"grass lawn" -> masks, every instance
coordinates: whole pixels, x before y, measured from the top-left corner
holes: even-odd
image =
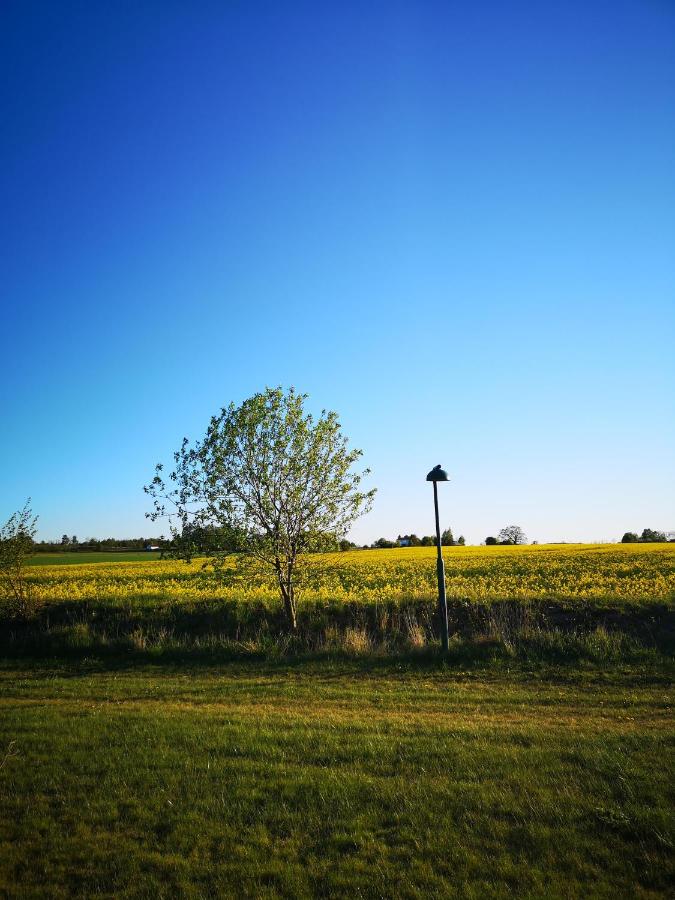
[[[36,554],[28,559],[27,566],[84,565],[92,563],[142,562],[160,559],[161,551],[121,551],[117,552],[105,551],[87,551],[69,552],[61,552]]]
[[[673,697],[670,674],[661,667],[507,669],[493,665],[469,670],[363,658],[284,662],[242,661],[219,666],[80,663],[5,663],[0,666],[0,895],[11,897],[204,897],[338,897],[665,897],[673,875]]]

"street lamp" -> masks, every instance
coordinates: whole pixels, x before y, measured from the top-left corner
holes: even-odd
[[[437,570],[439,605],[439,614],[441,625],[441,636],[443,653],[447,653],[449,648],[448,633],[448,621],[447,604],[445,588],[445,573],[441,547],[441,536],[439,520],[437,482],[450,481],[447,472],[438,464],[426,475],[426,480],[433,482],[435,516],[437,553]]]

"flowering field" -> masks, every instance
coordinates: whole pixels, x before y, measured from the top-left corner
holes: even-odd
[[[444,549],[448,599],[491,601],[504,599],[644,603],[669,603],[675,599],[675,544],[637,545],[550,545],[515,547],[456,547]],[[193,601],[202,599],[251,600],[268,604],[279,602],[276,587],[267,573],[256,566],[238,564],[233,557],[219,579],[198,560],[189,564],[179,561],[118,562],[34,567],[29,574],[38,596],[47,601],[94,599],[132,603],[144,600]],[[431,548],[404,548],[306,556],[300,574],[301,601],[360,601],[365,603],[433,598],[436,591],[435,549]]]

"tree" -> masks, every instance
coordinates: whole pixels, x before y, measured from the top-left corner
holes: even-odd
[[[460,546],[465,546],[465,537],[462,535],[460,535],[457,541],[457,544]]]
[[[398,545],[394,542],[385,538],[379,538],[373,543],[373,548],[378,549],[391,549]]]
[[[454,546],[455,542],[452,532],[451,528],[447,528],[441,535],[441,546]]]
[[[497,538],[493,536],[487,536],[485,540],[485,544],[488,546],[495,545],[498,543]]]
[[[245,535],[231,528],[219,527],[212,524],[200,525],[191,522],[182,529],[180,536],[177,540],[183,555],[190,556],[202,555],[207,556],[222,553],[235,552],[245,541]]]
[[[29,499],[21,510],[14,513],[0,529],[0,586],[5,599],[8,603],[10,616],[23,618],[33,614],[36,606],[31,584],[26,577],[26,560],[33,553],[37,518],[32,512]]]
[[[410,546],[421,546],[421,541],[419,537],[415,534],[411,534],[409,538],[410,542]]]
[[[623,536],[621,540],[622,543],[635,543],[639,541],[639,537],[636,533],[626,532]]]
[[[436,539],[432,536],[426,535],[421,538],[421,545],[426,547],[429,546],[434,546],[436,543]]]
[[[76,535],[73,535],[71,539],[71,543],[74,545],[76,545],[79,543]]]
[[[640,542],[652,543],[653,542],[662,543],[668,541],[664,533],[649,528],[645,528],[640,537]]]
[[[498,539],[499,543],[509,545],[525,544],[527,539],[525,533],[519,526],[512,525],[504,528],[499,532]]]
[[[168,515],[178,554],[190,559],[190,548],[181,544],[182,533],[190,527],[225,528],[229,534],[238,535],[237,549],[258,559],[274,573],[290,628],[297,628],[296,570],[299,556],[313,549],[317,535],[329,534],[342,539],[356,518],[369,510],[376,490],[363,492],[360,487],[365,472],[352,471],[363,452],[349,448],[336,413],[323,411],[317,419],[304,411],[306,395],[279,388],[268,388],[236,406],[231,404],[212,417],[204,438],[191,446],[186,437],[174,457],[174,468],[166,485],[162,474],[164,466],[158,464],[153,482],[144,489],[153,498],[153,511],[146,514],[152,520]]]
[[[61,545],[65,546],[69,544],[70,542],[70,538],[67,534],[63,534],[61,540]]]

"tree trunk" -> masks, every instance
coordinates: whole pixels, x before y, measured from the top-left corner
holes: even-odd
[[[284,573],[280,562],[277,560],[275,564],[279,586],[288,623],[291,630],[296,632],[297,628],[297,614],[293,583],[292,582],[292,569]]]
[[[293,631],[297,630],[297,624],[296,607],[293,587],[291,583],[279,581],[285,611],[289,626]]]

